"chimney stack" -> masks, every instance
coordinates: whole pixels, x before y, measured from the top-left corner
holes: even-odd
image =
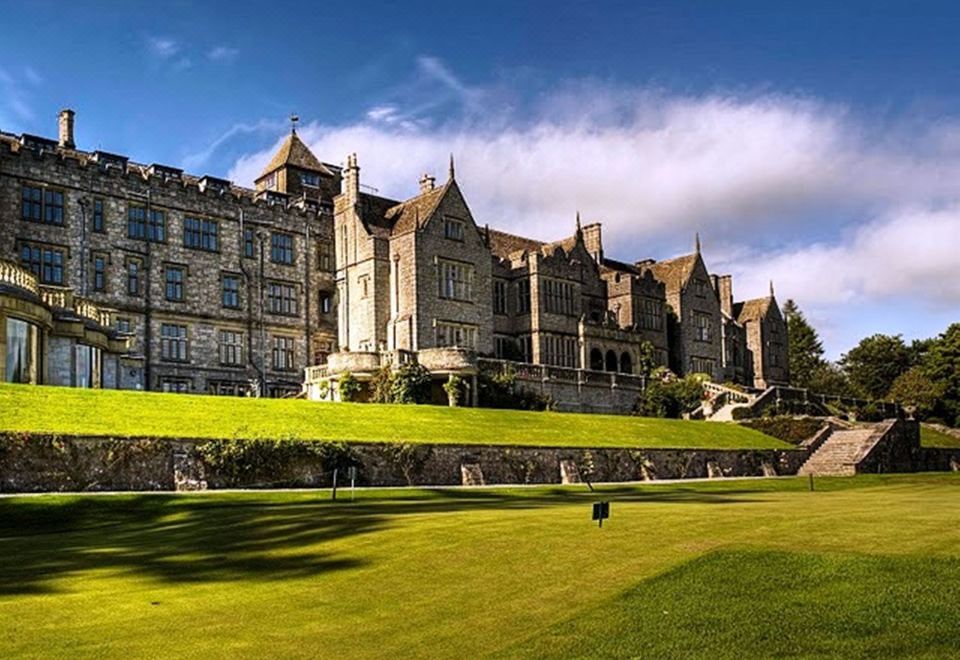
[[[435,177],[425,172],[419,180],[419,189],[421,194],[434,190],[435,186]]]
[[[580,228],[586,250],[593,258],[597,264],[601,264],[604,259],[602,241],[601,224],[597,223],[592,223]]]
[[[732,275],[723,275],[716,278],[715,288],[718,296],[722,311],[732,318],[733,312],[733,302],[732,279]]]
[[[73,110],[69,109],[62,109],[59,114],[58,124],[59,140],[59,147],[75,149],[74,132],[74,120],[75,114]]]
[[[359,168],[357,164],[357,155],[354,153],[348,155],[345,171],[344,182],[344,191],[349,202],[355,205],[359,199]]]

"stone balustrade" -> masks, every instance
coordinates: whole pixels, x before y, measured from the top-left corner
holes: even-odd
[[[380,354],[376,352],[350,351],[334,353],[328,356],[328,373],[335,374],[339,374],[344,372],[359,373],[368,373],[373,372],[379,369],[381,365]]]
[[[477,357],[475,352],[466,349],[447,347],[437,348],[424,349],[418,352],[417,357],[420,364],[431,372],[445,373],[449,372],[460,373],[476,373],[477,367]]]
[[[5,284],[28,291],[39,296],[39,287],[37,279],[30,271],[9,260],[0,259],[0,284]]]

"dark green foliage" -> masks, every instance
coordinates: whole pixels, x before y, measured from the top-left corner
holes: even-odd
[[[823,420],[807,417],[777,416],[773,417],[765,417],[743,422],[743,425],[792,444],[798,444],[810,438],[825,426]]]
[[[701,404],[703,399],[703,378],[698,375],[691,375],[681,379],[665,380],[656,376],[650,379],[645,390],[638,399],[637,413],[644,416],[674,418],[680,418],[685,413],[691,412]]]
[[[276,440],[262,439],[251,440],[239,439],[213,440],[198,444],[196,448],[209,474],[226,486],[238,487],[283,485],[287,481],[282,476],[291,474],[295,468],[319,463],[324,473],[360,464],[354,450],[347,443],[280,439]]]
[[[886,396],[896,378],[908,370],[913,356],[910,349],[904,342],[901,335],[891,336],[876,334],[866,338],[842,357],[841,365],[849,379],[854,391],[863,398],[881,399]]]
[[[372,402],[381,403],[416,404],[428,403],[430,399],[430,375],[428,370],[418,363],[409,362],[394,370],[389,367],[384,367],[379,370],[371,383],[372,389]]]
[[[921,367],[915,366],[896,378],[887,396],[903,406],[912,409],[914,416],[918,419],[927,419],[936,413],[941,405],[946,388],[944,384],[936,382],[929,378]]]
[[[361,383],[349,372],[345,372],[340,375],[338,382],[338,387],[340,400],[346,402],[353,401],[362,389]]]
[[[506,365],[503,370],[491,375],[484,373],[478,374],[479,406],[488,408],[511,409],[539,411],[554,409],[555,403],[551,397],[542,395],[517,385],[516,374],[512,366]]]
[[[808,387],[810,391],[821,394],[840,396],[852,396],[850,383],[846,375],[838,366],[833,363],[824,361],[813,372]]]
[[[807,321],[795,302],[791,299],[782,307],[787,326],[788,342],[788,360],[791,385],[798,387],[811,388],[816,373],[825,364],[823,346],[816,331]]]
[[[443,385],[444,390],[447,395],[449,405],[455,407],[459,405],[463,390],[463,379],[455,375],[451,375]]]
[[[923,372],[943,391],[939,413],[949,424],[960,427],[960,323],[954,323],[948,327],[946,331],[930,344],[928,349],[923,358]]]

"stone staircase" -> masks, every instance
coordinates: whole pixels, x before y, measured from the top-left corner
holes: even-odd
[[[863,458],[876,443],[881,434],[878,429],[870,427],[847,430],[834,430],[829,437],[807,460],[798,471],[798,475],[837,476],[851,476],[856,474],[856,466],[859,460]]]

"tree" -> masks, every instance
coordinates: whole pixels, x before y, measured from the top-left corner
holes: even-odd
[[[826,361],[822,361],[812,372],[809,383],[807,387],[813,392],[821,394],[840,396],[850,396],[851,385],[846,375],[836,364]]]
[[[912,408],[916,419],[926,419],[933,415],[939,409],[945,390],[944,385],[929,378],[921,367],[914,366],[896,378],[888,394],[890,398],[906,408]]]
[[[924,357],[922,367],[924,372],[935,384],[943,389],[942,400],[942,408],[946,423],[960,427],[960,323],[954,323],[929,346]]]
[[[812,383],[816,372],[824,366],[824,349],[816,331],[805,318],[796,303],[791,299],[784,304],[783,311],[787,327],[788,349],[788,361],[791,384],[798,387],[812,388]]]
[[[855,391],[864,397],[878,399],[885,397],[889,391],[895,379],[911,367],[912,354],[910,349],[904,342],[901,335],[892,336],[876,334],[864,339],[841,358],[841,365]]]

